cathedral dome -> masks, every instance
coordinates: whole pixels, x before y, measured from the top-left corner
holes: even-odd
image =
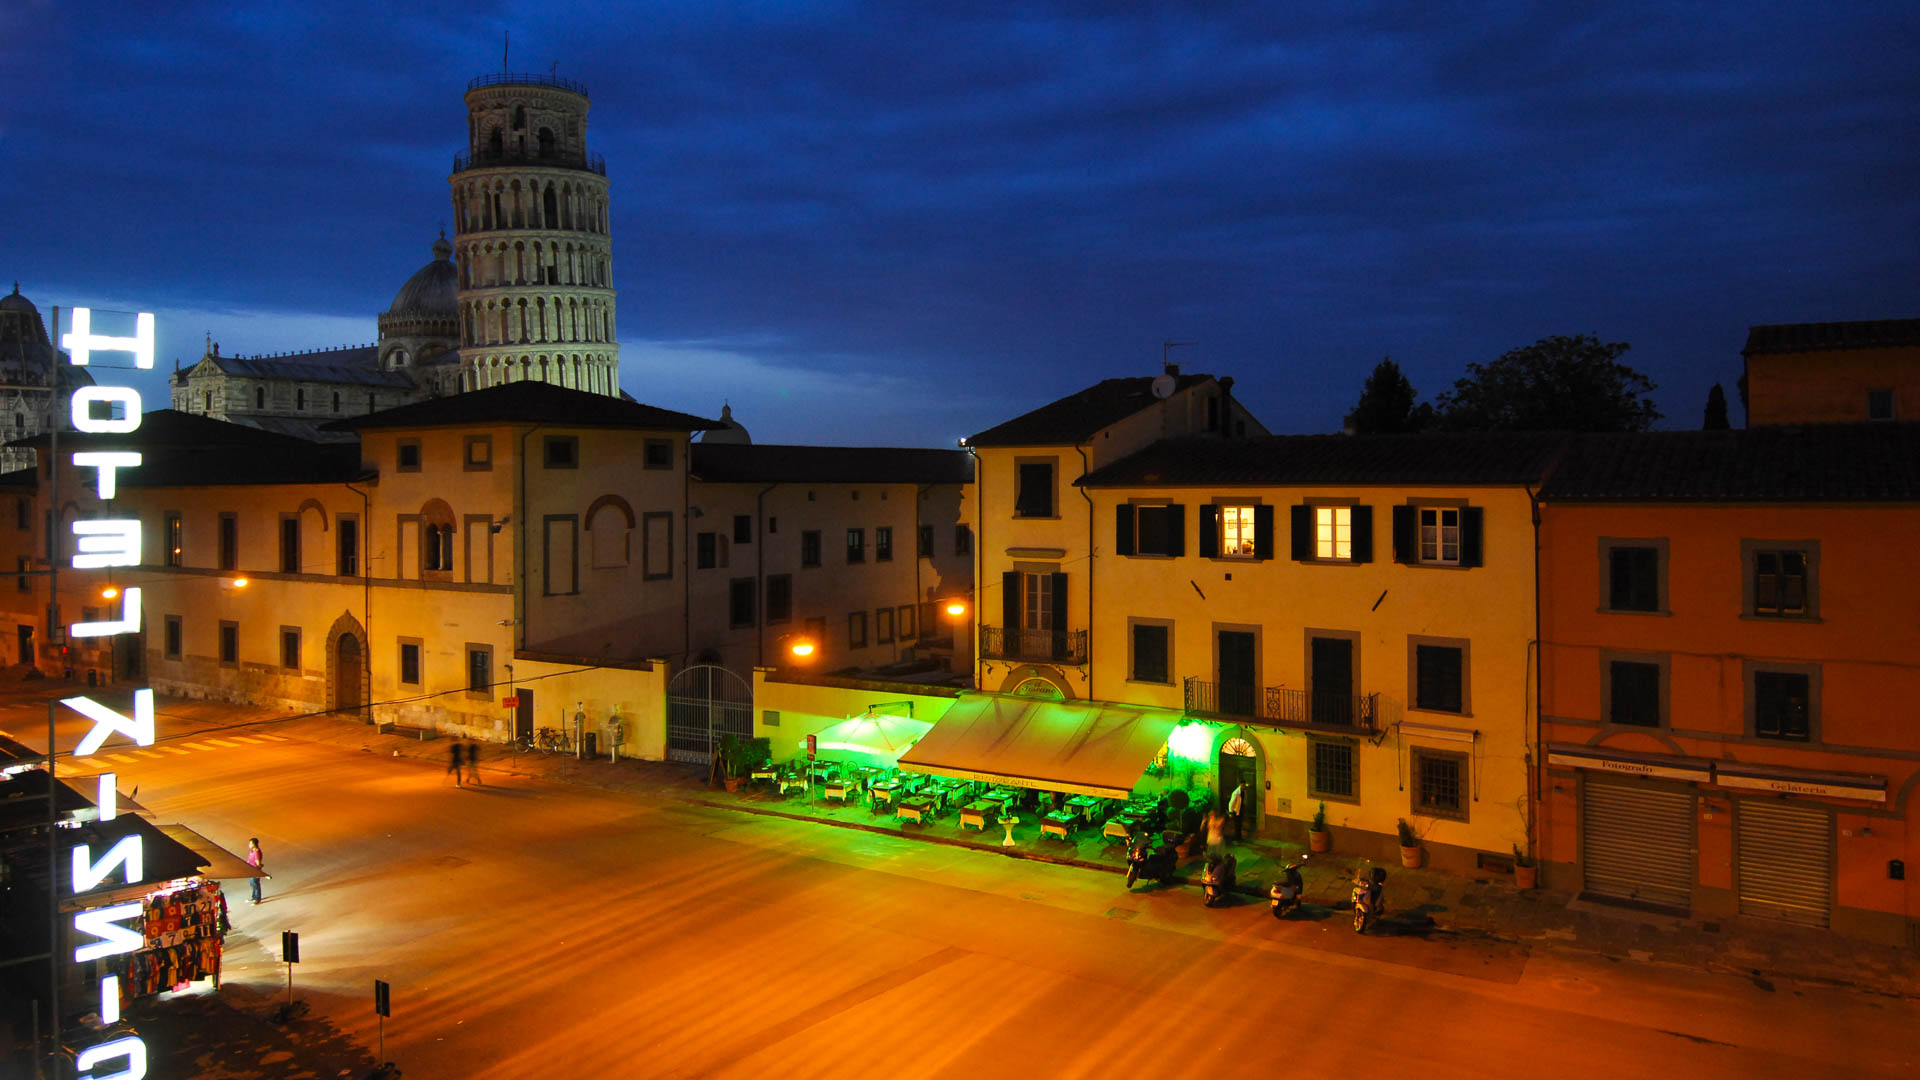
[[[700,443],[711,445],[750,445],[752,440],[749,431],[731,416],[730,405],[723,403],[720,419],[722,426],[705,431],[700,437]]]
[[[457,271],[450,257],[453,249],[443,236],[433,244],[434,260],[413,274],[397,293],[387,315],[419,318],[455,320],[457,316]]]
[[[12,294],[0,298],[0,311],[16,312],[24,314],[38,315],[37,308],[30,300],[19,293],[18,282],[14,282]]]

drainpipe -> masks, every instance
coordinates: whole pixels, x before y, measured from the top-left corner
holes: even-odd
[[[517,486],[513,516],[519,522],[514,535],[514,542],[517,550],[516,567],[514,626],[515,652],[524,651],[526,642],[526,592],[527,586],[526,555],[529,524],[526,508],[526,453],[527,439],[545,425],[535,424],[521,433],[519,441],[519,450],[516,456]]]
[[[370,691],[373,648],[370,590],[370,567],[368,539],[371,534],[370,507],[369,493],[362,491],[348,483],[342,485],[348,490],[360,496],[364,505],[357,540],[359,568],[363,579],[363,629],[368,637],[363,662],[366,692],[362,697],[367,720],[371,721],[371,695]]]
[[[974,570],[973,577],[974,584],[968,615],[970,641],[967,653],[972,659],[976,690],[983,689],[981,675],[983,660],[980,654],[983,637],[977,630],[982,625],[980,611],[982,593],[985,587],[984,572],[986,516],[984,512],[985,494],[985,470],[975,448],[966,445],[961,441],[973,461],[974,486],[976,494],[974,505],[975,523],[972,558]],[[953,633],[961,632],[957,626]]]
[[[1087,507],[1087,620],[1087,646],[1085,666],[1089,698],[1093,697],[1094,656],[1092,631],[1093,616],[1094,552],[1095,517],[1092,499],[1084,485],[1078,486]],[[1082,459],[1082,479],[1090,472],[1090,462],[1085,447],[1075,446]]]
[[[756,666],[765,667],[765,631],[767,622],[765,608],[764,554],[766,549],[766,536],[764,506],[764,496],[779,487],[779,482],[768,485],[756,495],[756,639]],[[789,597],[789,620],[791,621],[791,591]]]
[[[1541,513],[1539,495],[1528,486],[1533,534],[1533,557],[1535,633],[1532,645],[1534,673],[1534,698],[1532,744],[1530,748],[1535,795],[1528,802],[1526,823],[1528,850],[1530,854],[1536,850],[1537,807],[1544,794],[1544,754],[1542,750],[1543,670],[1542,623],[1540,585],[1540,535]]]

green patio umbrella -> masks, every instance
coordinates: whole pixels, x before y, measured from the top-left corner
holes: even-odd
[[[818,752],[823,759],[857,762],[888,767],[896,766],[898,758],[932,728],[933,724],[907,716],[867,713],[829,724],[815,732]]]

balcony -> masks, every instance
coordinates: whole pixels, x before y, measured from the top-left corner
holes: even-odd
[[[514,166],[525,166],[568,169],[592,172],[601,176],[607,175],[604,158],[596,152],[570,154],[557,152],[542,154],[531,150],[524,152],[508,149],[499,150],[461,151],[454,156],[453,173],[459,173],[474,169]]]
[[[1087,662],[1087,631],[1055,631],[983,626],[980,630],[980,658],[1083,664]]]
[[[1372,735],[1379,731],[1379,694],[1347,695],[1277,687],[1232,686],[1191,678],[1185,679],[1185,710],[1191,714],[1233,721],[1254,722],[1306,730]]]

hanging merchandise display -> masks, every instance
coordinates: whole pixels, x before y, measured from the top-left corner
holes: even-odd
[[[143,947],[117,958],[123,1003],[171,990],[178,990],[199,979],[210,978],[218,987],[225,935],[230,926],[226,900],[218,882],[209,881],[150,894],[142,900]]]

